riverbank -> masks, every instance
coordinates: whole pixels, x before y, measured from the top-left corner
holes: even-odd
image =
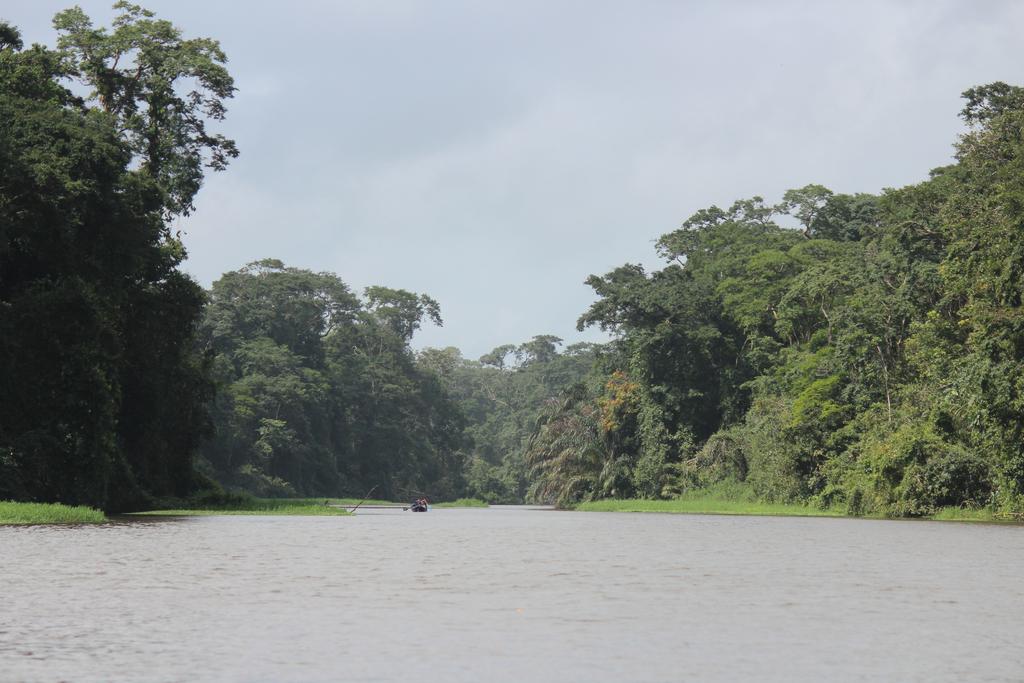
[[[633,512],[759,516],[839,517],[844,516],[843,511],[817,508],[796,504],[775,504],[733,500],[711,497],[687,497],[671,500],[625,499],[611,499],[581,503],[575,509],[580,511],[597,512]]]
[[[101,511],[85,506],[70,506],[59,504],[12,502],[8,501],[0,501],[0,525],[72,524],[101,523],[106,522],[107,518]]]
[[[231,495],[225,501],[202,502],[194,503],[188,502],[170,503],[165,507],[131,514],[146,516],[200,516],[223,515],[262,515],[273,516],[284,515],[307,516],[344,516],[352,514],[345,507],[381,505],[402,505],[393,501],[373,499],[364,500],[351,498],[307,498],[287,499],[253,498]],[[486,508],[489,504],[479,499],[462,498],[455,501],[443,502],[432,506],[438,508]]]
[[[348,516],[351,512],[337,505],[349,504],[346,499],[309,498],[301,499],[276,499],[237,497],[221,502],[212,502],[172,505],[152,510],[131,513],[140,516],[201,516],[224,515],[282,516]]]
[[[489,504],[482,500],[473,498],[461,498],[454,501],[437,503],[432,505],[432,507],[439,508],[488,508]]]
[[[690,496],[669,500],[629,499],[611,499],[581,503],[574,508],[579,511],[594,512],[630,512],[756,516],[815,517],[852,517],[843,510],[834,508],[824,509],[808,505],[766,503],[717,497],[706,496]],[[970,509],[951,507],[942,509],[933,515],[917,518],[934,521],[976,522],[985,523],[1021,523],[1020,519],[988,509]],[[882,519],[880,515],[866,515],[867,518]]]
[[[928,519],[935,521],[977,522],[988,523],[1005,523],[1020,524],[1024,521],[1021,517],[1008,513],[994,511],[990,509],[971,509],[955,507],[941,508],[936,514],[928,516]]]

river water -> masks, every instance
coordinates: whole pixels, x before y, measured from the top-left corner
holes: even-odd
[[[1024,681],[1024,531],[1022,527],[856,520],[556,512],[524,508],[436,510],[426,514],[372,511],[352,517],[209,517],[116,523],[97,527],[0,527],[0,681],[265,682],[402,681],[540,682],[551,681]]]

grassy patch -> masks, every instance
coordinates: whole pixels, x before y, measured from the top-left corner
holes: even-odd
[[[84,506],[68,506],[60,504],[24,503],[5,501],[0,501],[0,525],[53,524],[101,523],[108,520],[101,511]]]
[[[408,505],[404,503],[376,499],[340,498],[257,498],[237,493],[211,492],[201,494],[191,499],[167,499],[158,501],[153,510],[133,513],[138,515],[159,516],[263,515],[289,515],[340,516],[351,514],[344,507],[353,507],[360,503],[365,506],[382,505]],[[464,507],[488,507],[486,502],[476,499],[465,498],[450,502],[435,505],[440,508]]]
[[[350,514],[347,510],[332,505],[347,503],[345,499],[312,498],[288,499],[256,498],[237,494],[228,494],[216,498],[206,497],[195,500],[184,500],[166,501],[156,509],[133,514],[153,516],[200,516],[221,515],[342,516]]]
[[[708,496],[693,495],[671,500],[613,499],[589,502],[578,505],[576,509],[583,511],[630,512],[649,512],[695,514],[751,515],[768,516],[825,516],[834,517],[843,516],[842,512],[835,510],[826,510],[799,504],[779,504],[725,499]]]
[[[210,516],[233,515],[268,516],[346,516],[352,514],[343,508],[320,505],[287,505],[255,506],[248,508],[220,508],[164,509],[132,513],[136,515],[149,516]]]
[[[1019,523],[1023,521],[1020,516],[1009,513],[996,511],[990,508],[979,508],[944,507],[927,519],[941,521],[951,521],[997,523]]]
[[[582,503],[575,508],[582,511],[628,512],[646,512],[767,516],[839,517],[849,517],[842,509],[826,509],[800,504],[774,504],[754,501],[744,495],[733,496],[734,491],[724,491],[706,492],[689,494],[673,500],[613,499]],[[998,523],[1021,523],[1021,519],[1011,514],[999,512],[987,508],[979,509],[948,507],[925,519],[939,521]],[[868,515],[864,518],[886,519],[879,515]]]
[[[471,498],[461,498],[455,501],[438,503],[433,505],[433,507],[440,508],[485,508],[489,507],[488,503],[479,499]]]

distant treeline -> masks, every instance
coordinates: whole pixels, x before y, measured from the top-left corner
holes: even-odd
[[[191,212],[206,169],[221,170],[236,153],[234,143],[205,127],[221,119],[234,88],[215,40],[185,40],[173,25],[121,2],[122,16],[111,30],[94,27],[78,8],[57,14],[58,47],[24,46],[16,29],[0,23],[0,326],[0,499],[63,502],[123,511],[224,486],[270,496],[357,496],[376,486],[375,498],[476,496],[492,502],[552,502],[563,505],[609,497],[671,497],[697,489],[729,488],[768,502],[808,502],[857,514],[925,515],[945,506],[986,506],[1017,515],[1024,511],[1024,311],[1024,89],[997,83],[968,90],[956,160],[920,184],[876,194],[840,195],[816,184],[789,191],[777,205],[756,197],[702,210],[657,242],[666,266],[651,273],[634,264],[588,279],[598,298],[577,323],[610,331],[611,343],[568,346],[548,334],[468,360],[454,348],[414,351],[409,344],[423,322],[441,323],[439,304],[427,295],[375,286],[356,294],[338,277],[263,260],[222,276],[207,293],[178,269],[185,253],[172,221]]]
[[[375,495],[392,499],[424,495],[451,500],[470,493],[493,502],[522,502],[527,495],[528,475],[522,457],[544,403],[587,376],[593,366],[594,350],[590,345],[576,345],[559,354],[556,337],[540,336],[520,346],[503,346],[478,361],[465,360],[456,348],[413,351],[408,344],[424,319],[441,324],[437,303],[425,295],[371,286],[359,298],[335,275],[286,267],[280,261],[264,260],[223,276],[211,289],[197,339],[199,353],[211,359],[217,390],[212,412],[214,433],[200,448],[199,470],[224,485],[265,496],[338,496],[362,494],[376,486]]]
[[[464,493],[465,418],[435,373],[418,365],[408,343],[425,318],[440,324],[437,302],[424,295],[380,287],[369,287],[361,300],[335,275],[290,268],[268,259],[227,274],[213,285],[198,336],[199,351],[211,360],[218,391],[213,407],[213,436],[202,445],[200,463],[206,473],[224,484],[265,496],[361,494],[376,486],[375,496],[391,499],[418,495],[454,499]]]

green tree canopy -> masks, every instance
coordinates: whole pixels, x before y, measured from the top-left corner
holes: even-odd
[[[208,121],[223,121],[226,112],[225,101],[235,93],[234,81],[224,66],[228,60],[217,41],[207,38],[183,39],[182,31],[167,20],[156,19],[153,12],[123,0],[113,5],[120,12],[110,29],[94,26],[90,18],[77,6],[57,14],[52,23],[60,35],[57,44],[63,62],[71,66],[67,74],[91,89],[89,100],[110,116],[143,171],[153,178],[164,194],[164,204],[169,213],[189,213],[202,182],[205,167],[221,171],[238,152],[235,142],[206,128]]]

